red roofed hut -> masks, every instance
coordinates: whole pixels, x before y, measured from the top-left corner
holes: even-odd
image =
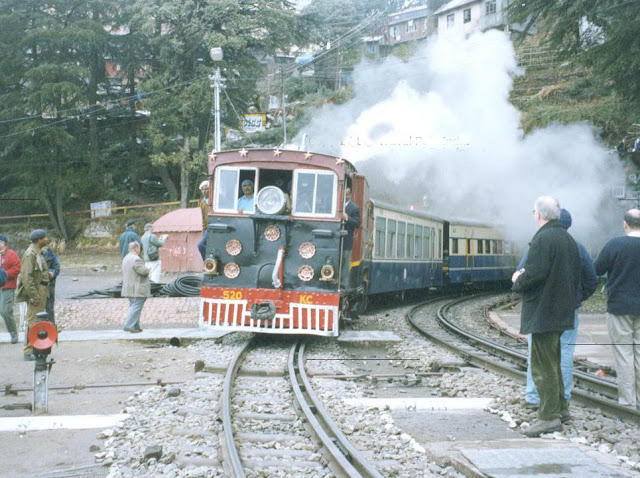
[[[197,245],[202,236],[202,219],[200,207],[175,210],[166,214],[153,223],[153,233],[157,235],[168,234],[168,239],[164,246],[159,249],[163,272],[201,272],[203,268],[203,261],[198,250]]]

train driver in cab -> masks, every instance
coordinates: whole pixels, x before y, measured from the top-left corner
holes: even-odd
[[[254,183],[250,179],[246,179],[241,182],[241,187],[243,195],[238,199],[237,208],[238,206],[238,212],[242,214],[249,213],[253,213],[254,209]]]

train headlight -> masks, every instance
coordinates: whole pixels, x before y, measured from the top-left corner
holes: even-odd
[[[309,242],[304,242],[299,248],[299,253],[301,257],[305,259],[309,259],[313,257],[316,253],[316,249],[315,245]]]
[[[276,186],[267,186],[260,190],[256,197],[256,203],[258,208],[263,214],[274,215],[282,213],[284,211],[286,204],[286,198],[284,192]]]
[[[335,273],[335,271],[333,265],[329,264],[325,264],[321,269],[320,273],[321,277],[320,280],[323,281],[332,281],[334,277]]]
[[[203,268],[204,274],[209,275],[218,275],[219,271],[218,260],[214,258],[208,258],[208,259],[204,261]]]
[[[234,279],[239,276],[240,272],[240,268],[238,264],[231,262],[232,263],[227,263],[224,268],[224,276],[230,279]]]
[[[264,237],[269,241],[273,242],[277,241],[280,238],[281,232],[277,225],[270,225],[268,226],[267,226],[264,232]]]
[[[310,281],[314,276],[314,272],[313,268],[309,265],[303,265],[299,268],[298,272],[298,276],[300,280],[305,281]]]
[[[234,239],[227,241],[225,249],[228,254],[232,256],[236,256],[240,254],[242,250],[242,243],[238,240]]]

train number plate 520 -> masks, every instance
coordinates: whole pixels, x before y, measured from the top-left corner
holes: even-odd
[[[230,290],[224,290],[222,293],[222,298],[225,300],[242,300],[243,296],[242,291]]]

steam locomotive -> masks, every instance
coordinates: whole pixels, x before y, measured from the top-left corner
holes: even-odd
[[[369,298],[374,295],[463,285],[508,282],[517,262],[511,243],[504,240],[499,231],[488,225],[470,221],[447,220],[419,211],[412,211],[371,199],[366,179],[346,160],[332,156],[294,150],[267,149],[243,150],[218,152],[209,158],[210,196],[203,283],[201,289],[200,325],[228,331],[250,331],[263,333],[338,336],[340,318],[354,317],[365,310]],[[342,220],[347,188],[351,190],[352,200],[360,209],[361,223],[353,232],[353,246],[350,253],[343,246],[348,233]],[[242,184],[251,181],[255,191],[251,207],[238,208],[238,200],[243,196]]]

